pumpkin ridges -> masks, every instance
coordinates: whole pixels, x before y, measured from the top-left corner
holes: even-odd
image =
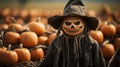
[[[41,35],[45,33],[46,32],[45,25],[41,23],[37,22],[30,22],[28,25],[29,29],[34,32],[38,35]]]
[[[108,42],[107,42],[103,44],[101,48],[103,55],[106,60],[109,60],[113,55],[115,51],[113,44],[112,44]]]
[[[5,57],[7,60],[5,62],[6,66],[7,64],[10,65],[17,63],[18,60],[18,56],[16,52],[14,51],[6,51],[4,56],[7,56]],[[4,59],[4,60],[5,60],[6,59]]]
[[[42,48],[38,48],[34,49],[30,51],[31,55],[31,59],[34,60],[39,60],[44,58],[44,52]]]
[[[107,24],[103,25],[100,29],[103,33],[105,37],[106,36],[110,37],[115,35],[116,33],[116,27],[112,24]]]
[[[17,48],[13,50],[18,54],[18,62],[29,61],[30,61],[31,57],[29,50],[25,48]]]
[[[90,34],[90,36],[96,40],[99,44],[102,44],[104,39],[104,36],[102,32],[97,30],[95,31],[91,30],[89,34]]]
[[[43,45],[47,44],[48,37],[46,36],[39,36],[38,38],[38,42],[39,44],[43,44]]]
[[[24,47],[28,47],[28,48],[36,46],[38,43],[38,39],[37,35],[33,32],[23,32],[20,36],[20,41],[23,45]]]
[[[16,24],[13,23],[8,26],[8,30],[12,30],[14,28],[16,32],[19,32],[23,30],[23,28],[20,24],[14,23]]]
[[[20,35],[18,33],[14,32],[7,32],[7,34],[6,32],[4,36],[6,41],[6,42],[12,44],[17,44],[19,41]]]
[[[0,57],[0,61],[2,65],[12,65],[16,63],[17,63],[18,59],[18,56],[16,52],[15,51],[11,51],[11,45],[9,45],[8,48],[9,49],[1,53]]]

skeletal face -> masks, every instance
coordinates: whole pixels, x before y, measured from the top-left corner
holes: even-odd
[[[83,21],[79,18],[75,17],[67,17],[63,19],[63,22],[62,29],[64,33],[71,36],[75,36],[78,35],[83,32],[85,26]]]

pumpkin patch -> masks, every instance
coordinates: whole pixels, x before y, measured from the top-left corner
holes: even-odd
[[[17,9],[18,11],[18,13],[14,13],[15,9],[12,9],[8,8],[2,9],[0,7],[0,67],[7,67],[24,62],[31,62],[31,61],[35,63],[37,62],[40,63],[41,61],[40,62],[41,58],[43,60],[46,55],[48,48],[55,38],[58,30],[54,29],[53,27],[48,24],[48,18],[56,14],[58,15],[62,15],[63,10],[45,10],[23,9]],[[116,50],[119,49],[117,53],[118,54],[120,54],[120,21],[119,10],[117,14],[113,12],[107,11],[107,9],[103,8],[103,12],[99,15],[91,13],[90,14],[89,10],[87,14],[90,16],[94,16],[98,18],[99,20],[99,25],[97,30],[91,30],[91,31],[86,34],[88,34],[98,43],[105,59],[106,61],[107,59],[106,64],[112,58],[115,53]],[[43,47],[37,48],[35,47],[40,45],[41,46]],[[109,42],[105,43],[106,40],[109,40]],[[20,45],[21,44],[24,46],[20,47]],[[9,45],[10,43],[11,45],[11,46]],[[13,11],[12,13],[11,10]],[[94,9],[93,11],[95,12]],[[117,12],[116,10],[115,12]],[[36,20],[37,18],[37,22]],[[115,23],[112,23],[113,22]]]

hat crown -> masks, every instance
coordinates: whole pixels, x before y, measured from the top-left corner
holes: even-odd
[[[69,0],[69,1],[64,9],[63,14],[63,16],[71,15],[75,15],[73,14],[78,15],[84,16],[85,14],[85,9],[84,5],[81,0]]]

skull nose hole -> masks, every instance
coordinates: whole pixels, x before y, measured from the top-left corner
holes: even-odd
[[[73,26],[72,24],[71,29],[75,27]]]

